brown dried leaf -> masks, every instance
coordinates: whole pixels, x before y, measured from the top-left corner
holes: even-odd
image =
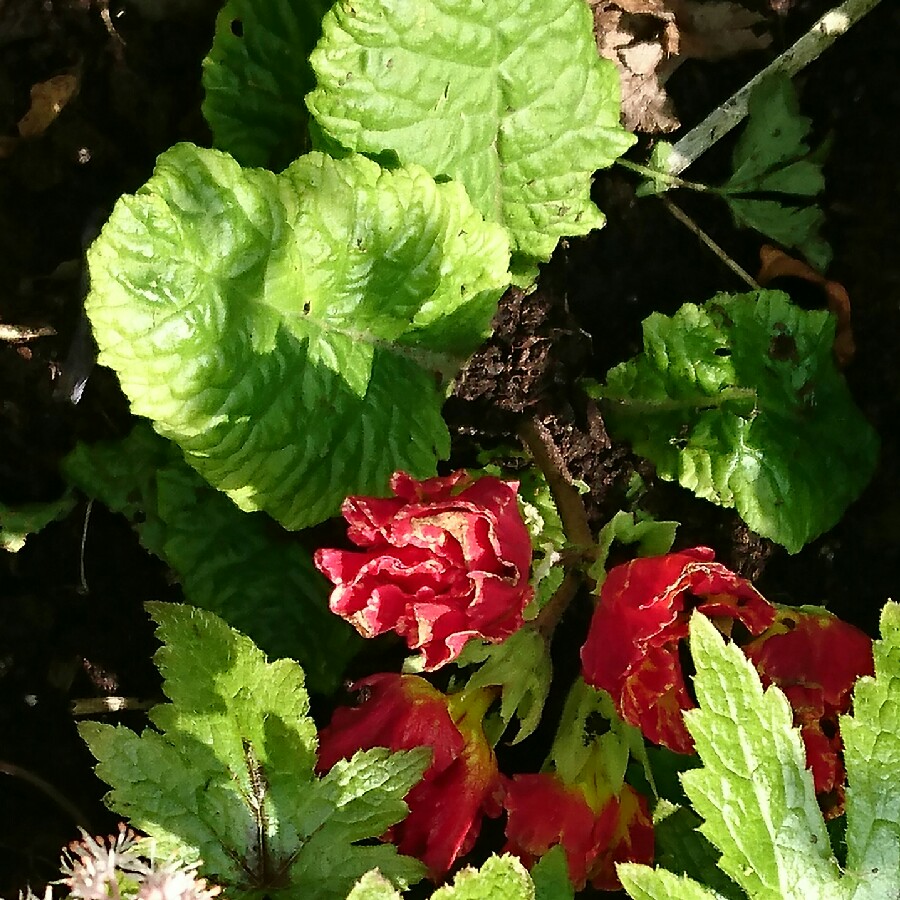
[[[765,48],[770,41],[769,35],[757,36],[753,30],[764,18],[729,0],[701,3],[696,0],[588,0],[594,14],[596,40],[600,54],[615,62],[621,72],[623,123],[628,130],[649,133],[667,133],[681,126],[665,88],[666,81],[686,58],[719,59],[742,51]]]
[[[794,258],[779,249],[769,245],[763,245],[760,250],[761,267],[756,279],[760,285],[767,285],[775,279],[783,277],[793,277],[803,279],[820,287],[825,294],[826,306],[835,316],[837,320],[833,349],[835,360],[839,368],[845,368],[853,359],[856,349],[851,322],[851,311],[849,294],[841,283],[827,279],[805,262]]]
[[[55,76],[43,82],[35,84],[31,90],[31,107],[18,123],[19,134],[23,139],[39,137],[57,117],[65,106],[75,95],[78,89],[78,77],[74,74],[68,73]]]

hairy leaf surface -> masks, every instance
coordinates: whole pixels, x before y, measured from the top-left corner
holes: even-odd
[[[311,58],[319,85],[306,101],[323,131],[351,150],[375,154],[393,150],[402,162],[419,163],[435,176],[448,175],[462,183],[485,218],[504,224],[512,234],[514,251],[528,259],[547,260],[561,235],[581,235],[603,224],[604,217],[589,199],[592,172],[612,164],[635,140],[619,126],[619,83],[614,64],[597,57],[589,11],[583,0],[505,0],[476,4],[461,0],[422,0],[413,5],[395,0],[339,0],[323,20],[323,37]]]
[[[420,878],[424,870],[417,861],[398,856],[393,845],[357,845],[361,841],[378,836],[407,813],[402,798],[421,776],[428,761],[427,750],[393,754],[386,750],[371,750],[336,765],[324,779],[315,778],[316,728],[310,716],[302,669],[291,660],[268,663],[258,648],[211,613],[186,606],[148,603],[164,644],[155,657],[164,679],[163,689],[171,702],[156,706],[149,715],[157,731],[149,728],[139,735],[124,727],[85,722],[79,729],[98,761],[97,774],[113,788],[106,802],[157,841],[161,853],[204,862],[204,873],[236,897],[262,892],[274,897],[314,896],[326,900],[342,900],[361,874],[376,867],[401,886]]]
[[[327,608],[330,586],[314,567],[310,552],[293,540],[263,513],[245,514],[187,465],[176,445],[155,434],[147,423],[138,423],[129,435],[120,441],[77,446],[62,463],[65,476],[85,493],[128,517],[146,548],[160,557],[176,572],[188,602],[216,613],[251,638],[266,652],[275,656],[289,656],[300,661],[311,690],[328,694],[338,686],[345,666],[360,643],[355,631]]]
[[[875,468],[878,443],[876,434],[854,404],[846,384],[833,361],[834,320],[828,312],[803,311],[777,290],[740,295],[718,295],[701,307],[687,303],[673,317],[653,314],[643,322],[644,353],[610,371],[599,395],[611,401],[608,422],[617,438],[632,441],[635,451],[653,460],[661,477],[676,480],[699,496],[735,508],[752,529],[795,552],[835,524],[868,482]]]
[[[326,0],[264,0],[229,0],[218,14],[212,48],[204,61],[203,84],[205,94],[203,112],[212,130],[215,147],[229,152],[242,164],[280,170],[309,149],[308,112],[302,99],[316,84],[308,58],[321,34],[321,20],[330,5]]]
[[[900,785],[897,774],[900,769],[900,604],[890,601],[882,611],[880,627],[882,639],[873,644],[875,678],[861,678],[854,690],[852,715],[842,716],[840,726],[844,747],[844,759],[848,775],[846,841],[848,846],[847,863],[848,876],[859,879],[857,891],[847,894],[857,900],[900,895]]]
[[[448,454],[449,436],[440,415],[439,374],[450,375],[487,334],[496,303],[508,280],[508,246],[501,227],[485,223],[457,184],[437,184],[419,166],[388,172],[361,156],[338,160],[317,153],[299,159],[281,175],[240,167],[227,155],[183,144],[161,155],[152,179],[133,196],[122,197],[89,255],[92,288],[86,306],[100,349],[100,361],[115,369],[135,412],[153,420],[156,430],[180,445],[189,464],[246,510],[264,509],[291,530],[333,516],[346,495],[384,493],[391,473],[401,468],[420,478],[434,473],[437,459]]]
[[[683,785],[697,812],[705,819],[699,830],[722,852],[718,866],[742,888],[749,900],[882,900],[900,893],[900,795],[896,775],[900,752],[900,605],[889,601],[881,617],[882,640],[874,643],[875,676],[860,679],[855,689],[853,714],[840,718],[848,776],[847,801],[847,862],[842,873],[834,856],[822,815],[816,803],[811,772],[807,769],[803,743],[785,695],[775,686],[763,691],[757,672],[735,644],[726,644],[714,625],[697,613],[692,617],[690,647],[696,670],[694,684],[699,708],[684,714],[704,767],[682,774]],[[685,877],[639,865],[622,864],[617,871],[629,895],[640,900],[669,900],[673,898],[717,898],[722,896]]]

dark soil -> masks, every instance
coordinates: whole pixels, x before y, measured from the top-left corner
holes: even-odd
[[[677,546],[711,545],[722,561],[756,580],[764,595],[776,602],[822,604],[875,635],[879,609],[897,590],[900,567],[900,437],[900,372],[895,355],[900,342],[900,178],[895,162],[900,136],[900,9],[886,1],[797,79],[805,111],[834,142],[826,172],[828,235],[837,254],[829,275],[849,288],[858,355],[846,374],[857,401],[882,436],[881,463],[874,481],[837,527],[795,556],[749,532],[734,513],[694,499],[677,486],[656,480],[651,466],[608,438],[600,411],[576,388],[583,374],[601,380],[608,368],[640,350],[640,321],[653,310],[671,313],[685,301],[701,301],[718,291],[743,291],[745,286],[653,199],[635,200],[632,176],[615,170],[597,177],[595,198],[609,218],[606,229],[563,246],[543,274],[537,295],[508,294],[497,317],[497,334],[466,373],[446,412],[456,437],[454,464],[469,464],[478,445],[510,440],[523,416],[538,418],[552,435],[572,476],[590,485],[589,512],[599,526],[621,507],[631,474],[638,470],[649,486],[644,505],[659,517],[681,521]],[[12,505],[51,499],[62,491],[57,462],[78,441],[124,436],[130,426],[127,405],[112,374],[95,368],[77,405],[71,402],[72,384],[87,371],[88,348],[79,332],[84,285],[83,250],[121,193],[133,191],[148,178],[156,155],[180,139],[210,143],[200,111],[200,63],[210,43],[215,10],[183,11],[173,5],[157,22],[142,18],[138,6],[109,7],[110,18],[124,45],[109,32],[99,4],[84,0],[0,0],[0,324],[53,329],[53,335],[0,343],[0,502]],[[29,882],[37,888],[56,875],[59,847],[77,836],[77,824],[99,834],[115,827],[69,709],[74,699],[109,696],[153,698],[159,682],[150,660],[155,644],[142,602],[179,596],[164,566],[142,550],[124,519],[83,503],[68,518],[31,537],[19,553],[0,555],[0,896],[12,898]],[[681,118],[692,125],[756,72],[769,52],[718,64],[686,64],[671,82]],[[26,141],[15,138],[33,85],[65,72],[76,73],[80,90],[43,134]],[[733,228],[726,212],[700,196],[677,199],[748,272],[758,268],[759,237]],[[771,17],[777,53],[801,34],[830,3],[798,1]],[[721,178],[728,161],[727,141],[690,173],[699,180]],[[818,302],[805,286],[788,284],[800,303]],[[137,725],[134,712],[115,720]]]

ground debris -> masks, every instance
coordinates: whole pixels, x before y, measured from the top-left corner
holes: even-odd
[[[618,66],[622,81],[623,123],[628,130],[649,133],[669,133],[681,125],[665,87],[667,80],[686,59],[717,60],[746,51],[764,49],[771,41],[770,35],[760,32],[764,17],[731,0],[704,3],[697,0],[588,0],[594,12],[595,32],[599,52]]]

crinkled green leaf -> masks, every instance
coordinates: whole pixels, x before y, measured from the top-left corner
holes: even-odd
[[[676,874],[661,868],[654,869],[644,865],[628,863],[619,863],[616,867],[617,873],[628,896],[640,900],[706,900],[728,900],[714,890],[705,887],[685,876]]]
[[[698,830],[723,853],[718,865],[755,900],[806,900],[838,896],[840,872],[833,857],[824,821],[816,801],[812,775],[806,768],[805,750],[799,731],[793,727],[793,712],[783,693],[773,686],[764,693],[757,672],[736,645],[725,643],[716,628],[700,614],[692,616],[690,646],[696,673],[693,681],[699,708],[684,715],[704,767],[687,772],[681,778],[694,808],[705,821]]]
[[[794,552],[835,524],[872,477],[878,452],[877,436],[856,406],[833,360],[834,319],[825,311],[803,311],[777,290],[739,295],[718,295],[701,307],[687,303],[672,317],[653,314],[643,322],[644,353],[610,371],[600,395],[610,401],[606,420],[616,438],[631,441],[636,452],[653,460],[662,479],[675,479],[698,495],[724,506],[734,507],[751,528]]]
[[[463,0],[422,0],[413,5],[395,0],[340,0],[324,18],[322,39],[310,59],[319,83],[306,102],[322,130],[351,150],[375,154],[393,150],[402,162],[417,162],[434,175],[448,175],[464,184],[471,198],[487,219],[505,224],[512,236],[514,252],[529,259],[546,260],[562,235],[580,235],[603,224],[604,217],[589,199],[592,172],[612,164],[635,140],[619,126],[619,83],[614,65],[597,57],[590,12],[583,0],[501,0],[476,4]]]
[[[402,798],[419,779],[430,758],[427,751],[392,754],[383,749],[360,753],[336,767],[324,779],[315,778],[316,728],[309,714],[302,669],[289,659],[269,663],[253,643],[210,613],[187,606],[148,603],[164,643],[156,657],[170,702],[157,706],[149,713],[155,728],[138,735],[123,727],[84,722],[79,729],[98,761],[97,774],[112,787],[107,803],[156,840],[161,853],[204,862],[204,875],[223,885],[230,896],[263,892],[273,897],[315,896],[324,900],[342,900],[361,874],[376,867],[403,886],[423,874],[419,862],[398,856],[392,845],[360,846],[356,842],[376,837],[407,813]]]
[[[881,612],[881,638],[873,644],[875,678],[860,678],[854,690],[852,715],[842,716],[840,726],[849,785],[846,805],[847,879],[859,880],[856,892],[847,894],[857,900],[869,900],[900,896],[900,785],[897,774],[900,769],[900,604],[890,601]]]
[[[254,640],[268,654],[293,657],[301,663],[311,690],[330,694],[339,684],[345,666],[360,644],[356,631],[328,610],[329,585],[313,566],[310,553],[263,513],[244,514],[225,495],[213,488],[185,463],[177,446],[154,433],[147,423],[138,423],[127,437],[119,441],[89,445],[79,444],[63,462],[63,471],[72,484],[129,518],[146,548],[160,557],[176,572],[188,602],[214,612]]]
[[[134,195],[122,198],[89,254],[92,290],[85,305],[105,364],[115,369],[135,413],[151,418],[157,431],[179,444],[188,463],[245,510],[263,509],[293,530],[335,515],[346,495],[384,493],[391,473],[401,468],[420,478],[434,473],[437,459],[448,452],[449,436],[440,415],[442,396],[435,380],[452,372],[487,334],[495,305],[508,280],[508,247],[501,227],[484,223],[457,183],[437,184],[418,166],[388,172],[361,156],[338,160],[317,153],[302,157],[280,175],[241,167],[225,154],[181,144],[161,155],[152,179]]]
[[[302,99],[316,84],[308,58],[321,34],[321,21],[330,4],[327,0],[263,0],[229,0],[218,15],[213,43],[203,69],[204,104],[203,112],[212,129],[215,148],[230,152],[241,164],[280,170],[309,149],[308,112]]]
[[[69,491],[56,500],[42,503],[32,503],[19,506],[9,506],[0,502],[0,549],[15,553],[22,549],[28,536],[38,532],[51,522],[64,517],[71,511],[75,504],[75,499]]]
[[[804,207],[752,195],[784,194],[788,197],[813,197],[824,191],[825,183],[822,168],[822,153],[812,154],[806,141],[812,124],[810,119],[800,114],[797,93],[789,76],[782,72],[763,79],[750,96],[747,124],[736,145],[733,154],[733,173],[721,189],[737,223],[761,232],[788,247],[797,247],[817,268],[824,269],[830,261],[831,249],[819,233],[824,221],[824,213],[816,204]]]
[[[451,885],[446,885],[433,893],[431,900],[534,900],[535,894],[534,885],[522,863],[514,856],[507,854],[500,857],[492,856],[478,869],[466,868],[457,873]]]

